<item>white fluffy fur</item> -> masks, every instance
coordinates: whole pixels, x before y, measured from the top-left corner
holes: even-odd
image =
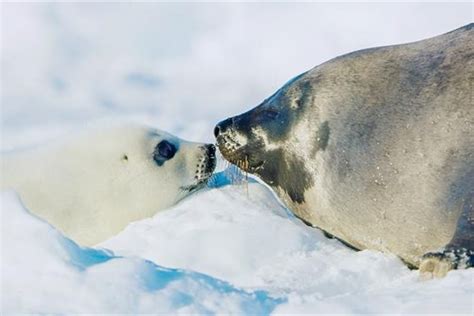
[[[149,128],[133,126],[121,126],[85,133],[60,144],[2,156],[2,189],[11,188],[17,191],[28,209],[48,221],[67,235],[82,245],[93,245],[105,240],[119,232],[130,222],[152,216],[158,211],[173,205],[189,193],[180,187],[190,186],[196,183],[195,175],[197,167],[206,154],[201,144],[187,142],[167,133]],[[177,154],[161,166],[157,165],[153,159],[153,153],[156,146],[163,138],[178,146]]]

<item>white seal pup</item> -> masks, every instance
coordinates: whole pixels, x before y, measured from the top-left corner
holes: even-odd
[[[214,145],[188,142],[162,131],[140,126],[126,125],[88,131],[75,138],[48,147],[2,155],[2,189],[11,188],[17,191],[26,207],[33,213],[46,220],[65,234],[80,244],[89,246],[97,244],[118,233],[130,222],[152,216],[157,212],[171,206],[191,193],[204,186],[215,167],[215,149]]]
[[[358,249],[373,249],[394,253],[410,264],[429,274],[443,276],[449,269],[473,266],[474,238],[474,107],[472,96],[474,72],[474,23],[433,38],[407,44],[368,49],[351,53],[326,62],[293,79],[254,109],[221,122],[214,129],[220,151],[226,159],[258,177],[274,189],[281,199],[295,215],[311,225],[318,227]]]

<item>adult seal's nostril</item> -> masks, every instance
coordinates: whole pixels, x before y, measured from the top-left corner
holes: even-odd
[[[233,118],[230,118],[223,121],[219,122],[216,126],[214,130],[214,134],[216,138],[221,135],[225,133],[229,127],[233,124]]]
[[[218,124],[214,129],[214,136],[217,138],[218,137],[220,133],[220,128]]]

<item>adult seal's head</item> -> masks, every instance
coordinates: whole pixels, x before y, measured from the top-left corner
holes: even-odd
[[[318,122],[312,106],[314,99],[313,88],[314,82],[309,74],[302,74],[291,80],[279,90],[255,108],[247,112],[220,122],[215,128],[214,132],[220,150],[224,157],[244,170],[257,175],[265,182],[281,192],[283,199],[289,203],[302,203],[304,199],[304,193],[313,183],[311,167],[307,162],[319,150],[324,150],[327,146],[330,130],[328,122]]]
[[[474,39],[473,23],[457,30],[429,39],[409,44],[369,49],[351,53],[331,60],[293,79],[251,111],[220,121],[214,131],[220,151],[227,160],[256,175],[273,188],[285,204],[299,217],[309,224],[320,228],[358,249],[374,249],[394,253],[410,264],[435,275],[444,275],[448,269],[471,266],[473,262],[474,226],[474,110],[472,103],[472,86]]]
[[[215,147],[210,144],[194,143],[183,140],[163,131],[139,126],[123,126],[95,129],[56,145],[9,155],[4,157],[2,187],[15,189],[29,210],[50,222],[68,236],[83,245],[94,245],[116,234],[130,222],[152,216],[157,212],[171,206],[180,200],[204,186],[215,168]]]

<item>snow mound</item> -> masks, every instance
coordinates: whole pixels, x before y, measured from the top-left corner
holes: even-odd
[[[2,218],[2,312],[11,313],[230,313],[250,314],[289,313],[417,313],[472,314],[473,270],[451,271],[446,278],[426,281],[419,280],[418,271],[411,271],[395,256],[372,251],[353,251],[334,239],[327,239],[319,230],[306,226],[288,212],[277,200],[267,187],[252,180],[246,185],[231,185],[229,178],[220,173],[212,187],[192,196],[170,209],[157,214],[152,218],[132,223],[121,233],[95,248],[82,248],[63,236],[51,226],[27,212],[16,195],[8,191],[1,194]]]
[[[17,196],[12,192],[3,192],[1,196],[2,216],[2,312],[7,313],[168,313],[249,313],[268,314],[280,300],[270,298],[263,291],[247,292],[236,289],[227,283],[202,274],[176,269],[168,269],[139,258],[115,256],[111,251],[87,248],[82,248],[62,235],[51,226],[27,212],[22,206]]]
[[[229,282],[235,286],[249,290],[262,290],[285,300],[275,308],[278,313],[411,313],[471,313],[474,288],[473,282],[474,270],[451,271],[446,278],[426,281],[420,279],[417,271],[411,271],[396,256],[368,250],[358,252],[348,248],[335,239],[328,239],[318,230],[307,226],[293,216],[275,198],[272,192],[265,186],[252,180],[246,185],[230,185],[224,180],[216,187],[197,194],[168,210],[157,214],[152,218],[130,224],[124,231],[101,245],[120,254],[138,256],[169,266],[198,271]]]

